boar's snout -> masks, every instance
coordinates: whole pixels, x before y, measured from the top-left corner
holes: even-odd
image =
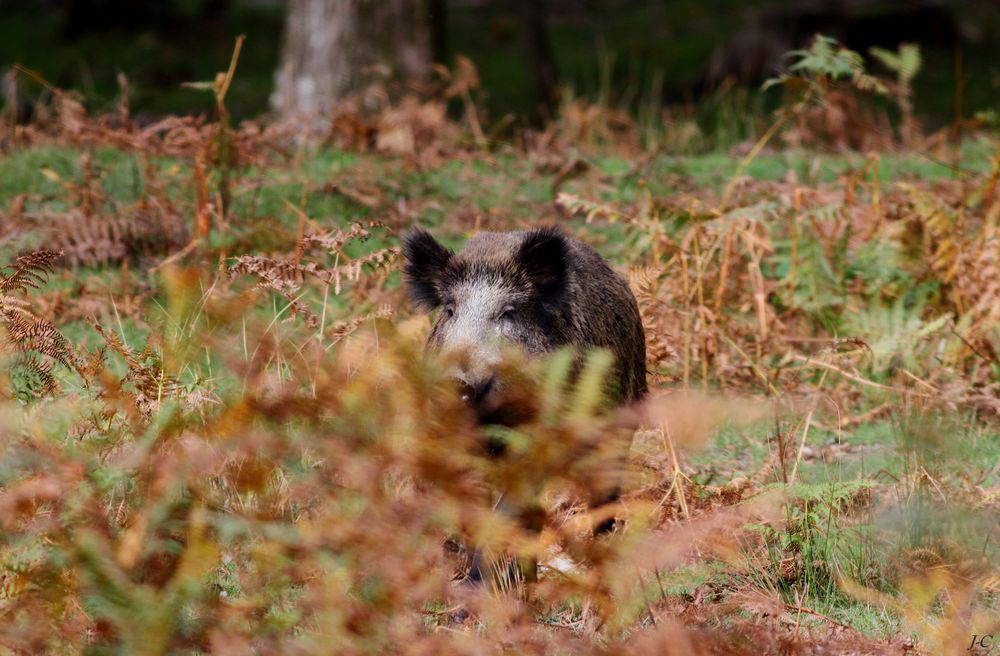
[[[462,378],[458,380],[461,399],[471,407],[476,407],[483,403],[493,388],[495,383],[495,379],[492,375],[486,378],[470,382]]]
[[[494,373],[484,377],[475,379],[460,375],[456,377],[460,398],[471,412],[479,425],[499,425],[511,427],[520,425],[530,420],[533,416],[534,410],[533,406],[517,396],[511,397],[509,388]],[[491,440],[486,445],[487,451],[492,455],[499,455],[505,448],[499,443],[495,443]]]

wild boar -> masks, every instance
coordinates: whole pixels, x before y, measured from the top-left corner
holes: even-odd
[[[498,369],[505,345],[518,347],[531,357],[569,346],[581,352],[594,348],[608,349],[615,359],[608,383],[608,398],[615,405],[639,401],[646,393],[645,338],[637,303],[625,279],[611,269],[605,260],[589,246],[567,236],[552,226],[527,231],[478,233],[457,254],[440,245],[426,230],[414,229],[404,237],[405,281],[413,305],[428,311],[441,307],[426,345],[431,352],[460,354],[454,374],[463,388],[463,396],[477,414],[479,423],[517,425],[520,416],[517,404],[504,403],[510,392]],[[543,513],[531,505],[507,510],[520,516],[528,530],[540,531]],[[469,580],[480,582],[493,567],[486,564],[482,550],[474,549]],[[618,498],[617,484],[608,489],[591,491],[591,504],[601,505]],[[537,579],[537,562],[518,560],[516,568],[528,582]],[[609,531],[614,525],[613,517],[595,526],[595,534]],[[504,452],[503,444],[487,443],[487,451],[495,456]]]
[[[428,349],[439,353],[462,352],[464,356],[454,374],[464,389],[464,396],[479,413],[482,423],[504,423],[504,417],[496,412],[506,384],[496,373],[504,345],[515,345],[531,356],[544,354],[568,345],[581,350],[604,347],[615,357],[607,394],[615,405],[635,402],[646,395],[645,338],[637,303],[625,279],[614,271],[594,249],[551,226],[526,231],[506,232],[483,232],[473,236],[457,254],[447,249],[421,228],[410,231],[404,239],[405,281],[413,305],[428,311],[441,307],[428,340]]]

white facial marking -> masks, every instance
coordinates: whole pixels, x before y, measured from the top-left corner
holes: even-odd
[[[457,286],[453,291],[454,316],[449,317],[442,333],[441,347],[445,352],[464,351],[468,354],[472,371],[466,372],[460,378],[475,378],[498,364],[501,358],[501,345],[504,337],[498,316],[510,302],[510,290],[489,281],[471,281]]]

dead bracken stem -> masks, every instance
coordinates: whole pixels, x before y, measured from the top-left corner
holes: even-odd
[[[687,391],[690,386],[690,366],[692,355],[691,350],[692,316],[693,315],[688,262],[688,257],[686,251],[681,250],[680,257],[682,280],[682,286],[683,296],[685,303],[683,339],[683,374],[682,381],[684,390]]]
[[[794,483],[796,479],[799,465],[803,457],[805,447],[808,434],[812,421],[813,416],[819,402],[818,399],[810,409],[807,414],[804,421],[800,440],[791,474],[789,478],[789,482]],[[817,392],[821,391],[824,384],[829,370],[825,370],[822,375],[817,387]]]
[[[720,318],[724,316],[722,311],[724,298],[726,289],[726,284],[729,279],[729,269],[736,229],[736,225],[734,224],[727,229],[725,236],[725,241],[719,275],[719,280],[717,285],[714,306],[714,313],[715,317]]]
[[[235,74],[245,35],[239,35],[236,40],[228,69],[221,79],[217,77],[214,87],[214,92],[218,117],[218,159],[217,163],[219,175],[218,189],[221,200],[219,210],[220,217],[224,220],[227,215],[231,198],[231,184],[230,180],[232,164],[231,141],[231,121],[228,109],[225,104],[225,99]]]
[[[878,153],[872,151],[868,156],[872,178],[871,201],[871,228],[867,236],[868,240],[880,231],[882,224],[882,213],[880,195],[879,164],[880,160]]]
[[[796,276],[798,267],[800,222],[802,207],[804,190],[800,188],[796,188],[793,195],[793,214],[791,218],[791,240],[790,253],[789,272],[787,285],[790,298],[794,298],[794,294],[796,289]]]
[[[783,113],[757,141],[745,157],[740,160],[736,170],[731,178],[724,191],[718,209],[719,213],[723,213],[728,209],[734,189],[748,166],[756,157],[764,147],[779,131],[783,126],[787,119],[787,114]]]
[[[996,206],[994,203],[994,198],[998,182],[998,178],[1000,178],[1000,147],[994,156],[992,164],[991,173],[987,185],[983,203],[986,217],[995,217],[997,213],[993,211]],[[1000,205],[1000,199],[998,199],[996,204]]]
[[[688,479],[681,469],[680,465],[667,422],[663,421],[659,426],[659,432],[665,453],[669,456],[672,470],[672,478],[671,485],[661,499],[659,505],[661,508],[672,493],[676,497],[678,505],[684,518],[689,518],[690,514],[687,503],[684,487],[684,481]]]
[[[699,234],[696,230],[693,241],[696,272],[696,280],[695,284],[697,296],[699,319],[698,323],[700,340],[701,384],[703,392],[707,392],[709,382],[708,377],[709,351],[708,347],[709,321],[704,295],[703,274],[703,261],[700,245]]]

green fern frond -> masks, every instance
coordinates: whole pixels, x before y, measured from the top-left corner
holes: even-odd
[[[869,53],[881,62],[887,68],[896,73],[900,83],[907,84],[913,80],[922,67],[922,57],[919,46],[915,44],[902,44],[896,53],[877,47],[870,48]]]

